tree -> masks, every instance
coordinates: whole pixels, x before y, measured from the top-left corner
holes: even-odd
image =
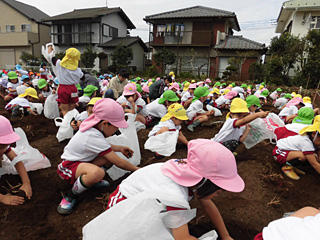
[[[23,51],[22,52],[20,58],[26,65],[32,66],[36,66],[40,65],[40,63],[39,59],[35,56],[27,52]]]
[[[118,68],[118,69],[126,67],[132,62],[133,58],[133,52],[132,48],[126,46],[120,45],[118,45],[113,53],[111,54],[112,64]]]
[[[167,68],[167,66],[172,64],[175,63],[176,59],[176,58],[175,54],[171,51],[165,48],[161,48],[163,49],[159,51],[153,55],[153,58],[155,62],[161,69],[162,73],[164,73]]]
[[[81,61],[85,66],[87,68],[92,68],[96,65],[94,64],[96,57],[97,59],[97,54],[93,49],[91,45],[90,45],[86,47],[86,49],[81,56]]]

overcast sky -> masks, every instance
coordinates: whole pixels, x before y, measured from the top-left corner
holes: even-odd
[[[277,18],[284,0],[205,0],[155,0],[107,0],[108,4],[108,7],[121,7],[135,25],[137,29],[131,31],[131,36],[140,36],[145,42],[148,41],[148,26],[143,19],[145,16],[154,14],[198,5],[220,9],[228,11],[235,12],[242,30],[239,32],[235,32],[235,35],[241,35],[252,40],[268,45],[272,37],[276,36],[275,31],[275,27],[269,22]],[[106,0],[57,0],[53,1],[39,0],[20,0],[21,2],[35,6],[44,12],[51,16],[58,15],[62,13],[73,11],[75,9],[99,7],[106,6]]]

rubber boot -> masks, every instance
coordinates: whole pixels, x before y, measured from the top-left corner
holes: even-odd
[[[192,132],[193,132],[195,127],[199,126],[201,123],[199,120],[194,121],[192,124],[191,124],[188,126],[187,127],[188,130]]]

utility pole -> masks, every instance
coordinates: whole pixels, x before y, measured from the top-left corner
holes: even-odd
[[[106,8],[108,8],[108,0],[106,0]]]

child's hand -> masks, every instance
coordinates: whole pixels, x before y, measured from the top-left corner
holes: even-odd
[[[130,149],[131,148],[125,146],[121,146],[120,152],[125,156],[128,158],[131,158],[133,155],[134,151]]]
[[[0,196],[0,202],[6,205],[20,205],[24,203],[24,198],[19,196],[15,196],[10,194],[8,194]]]
[[[20,190],[24,191],[26,195],[27,198],[30,199],[31,199],[32,195],[32,189],[30,183],[27,183],[23,184],[20,188]]]
[[[54,90],[52,90],[52,94],[56,94],[56,91]]]
[[[246,127],[248,130],[252,129],[252,126],[248,124],[247,123]]]
[[[258,113],[258,117],[261,118],[266,118],[267,116],[270,112],[268,111],[265,112],[263,111],[259,112]]]
[[[131,95],[128,99],[128,100],[130,103],[134,102],[134,99]]]
[[[79,128],[78,121],[74,121],[76,120],[72,121],[70,125],[71,125],[71,126],[76,132]]]

